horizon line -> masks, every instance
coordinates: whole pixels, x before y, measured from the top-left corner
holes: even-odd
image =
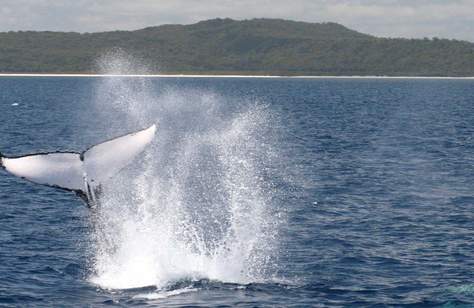
[[[296,79],[469,79],[467,80],[474,79],[474,76],[466,76],[462,77],[456,76],[386,76],[382,75],[378,76],[377,75],[371,76],[350,75],[336,76],[312,75],[291,76],[279,75],[227,75],[191,74],[79,74],[81,73],[76,74],[44,73],[35,74],[31,73],[0,73],[0,77],[76,77],[105,78],[116,77],[139,78],[264,78],[273,79],[278,78],[285,79],[283,78]]]

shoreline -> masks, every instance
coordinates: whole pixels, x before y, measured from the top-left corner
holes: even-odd
[[[273,79],[277,78],[300,79],[449,79],[470,80],[474,80],[474,76],[470,77],[455,77],[448,76],[444,77],[438,76],[288,76],[280,75],[282,76],[274,75],[217,75],[183,74],[79,74],[66,74],[54,73],[50,74],[48,73],[40,74],[18,73],[0,73],[0,77],[79,77],[94,78],[115,77],[138,78],[264,78]]]

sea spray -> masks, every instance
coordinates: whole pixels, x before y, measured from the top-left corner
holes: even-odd
[[[148,79],[136,78],[111,77],[100,80],[97,90],[97,115],[109,124],[110,130],[146,126],[152,122],[158,124],[158,131],[153,143],[141,159],[115,177],[105,189],[101,205],[92,217],[95,228],[91,236],[94,244],[91,281],[105,288],[126,289],[153,285],[162,287],[177,281],[207,279],[238,283],[262,282],[268,280],[276,270],[279,226],[282,222],[272,204],[275,188],[272,182],[272,163],[277,155],[273,144],[272,115],[263,103],[245,101],[194,88],[161,87]],[[129,57],[118,57],[114,55],[100,59],[120,68],[120,73],[133,73],[134,66]]]

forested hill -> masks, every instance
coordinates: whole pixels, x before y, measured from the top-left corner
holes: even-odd
[[[187,25],[165,25],[133,31],[119,31],[95,33],[53,32],[39,32],[25,31],[0,33],[0,73],[98,73],[97,59],[106,52],[119,48],[148,64],[148,73],[236,74],[307,75],[379,75],[402,76],[474,76],[474,43],[443,39],[399,39],[379,38],[354,31],[335,23],[307,23],[273,19],[256,19],[240,21],[228,19],[214,19]]]

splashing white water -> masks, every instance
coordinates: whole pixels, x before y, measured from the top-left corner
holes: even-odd
[[[133,298],[144,299],[152,300],[168,298],[169,297],[180,295],[184,293],[188,293],[198,291],[198,289],[196,288],[184,288],[176,290],[168,291],[167,291],[159,293],[148,293],[135,295]]]
[[[280,221],[272,208],[271,163],[274,153],[270,140],[271,117],[269,112],[259,104],[242,104],[241,108],[229,108],[237,102],[216,94],[192,89],[167,88],[155,94],[150,80],[107,78],[102,81],[98,89],[98,110],[106,111],[100,114],[111,122],[120,113],[126,117],[125,127],[145,126],[151,122],[159,123],[156,139],[143,158],[118,176],[106,187],[102,204],[95,215],[93,275],[91,281],[105,288],[126,289],[153,285],[161,287],[182,279],[207,279],[239,283],[264,281],[270,277],[275,269],[278,229]],[[101,60],[118,64],[121,68],[134,66],[122,59],[105,57]]]

